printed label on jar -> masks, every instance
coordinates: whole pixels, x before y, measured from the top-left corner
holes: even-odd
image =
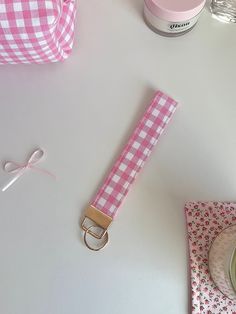
[[[175,31],[180,32],[178,31],[183,31],[189,29],[193,24],[189,21],[187,21],[183,23],[170,23],[169,26],[170,31],[174,32]]]
[[[148,9],[146,5],[144,7],[144,14],[147,21],[157,30],[167,33],[180,33],[185,31],[189,29],[194,26],[198,19],[200,14],[199,14],[191,19],[186,21],[180,22],[172,22],[163,20],[152,14],[150,10]]]

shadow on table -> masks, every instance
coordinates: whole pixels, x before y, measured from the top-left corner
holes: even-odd
[[[143,2],[144,4],[143,0],[122,0],[123,4],[140,16],[142,16],[143,12]]]

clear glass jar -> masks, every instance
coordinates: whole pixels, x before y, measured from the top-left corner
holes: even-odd
[[[230,22],[236,23],[236,0],[212,0],[210,5],[211,11],[214,17],[221,21],[229,23]]]

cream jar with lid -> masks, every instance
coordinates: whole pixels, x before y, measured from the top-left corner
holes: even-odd
[[[160,34],[168,36],[176,36],[181,35],[187,32],[193,28],[197,21],[205,4],[206,0],[144,0],[144,17],[146,22],[151,29]]]

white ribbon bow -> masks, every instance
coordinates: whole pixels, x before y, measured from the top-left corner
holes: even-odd
[[[55,176],[47,170],[36,167],[35,165],[41,161],[45,154],[43,150],[39,148],[40,149],[37,149],[33,152],[28,160],[25,164],[20,164],[13,161],[9,161],[5,163],[3,167],[4,171],[8,172],[8,173],[12,174],[16,173],[16,174],[2,189],[3,193],[5,191],[19,179],[27,170],[31,169],[42,172],[55,178]]]

